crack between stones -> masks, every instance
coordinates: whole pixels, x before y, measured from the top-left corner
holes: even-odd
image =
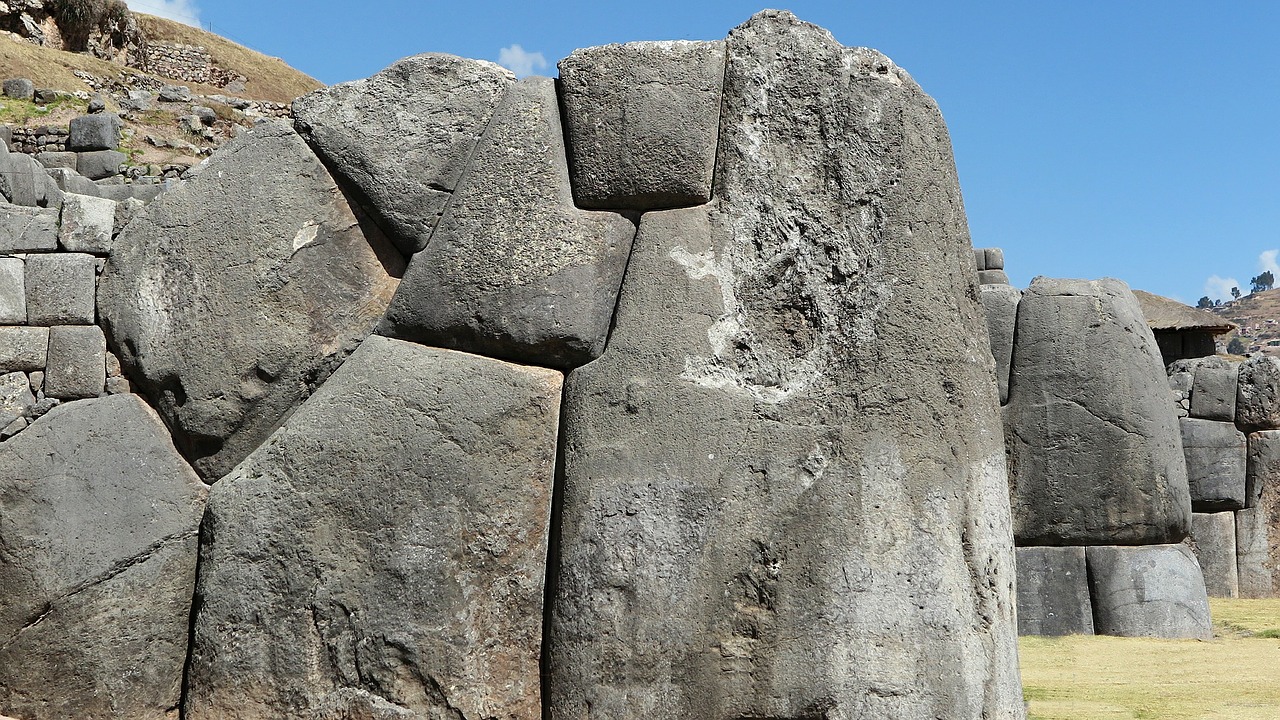
[[[549,664],[550,642],[554,602],[559,583],[564,492],[565,487],[566,423],[568,419],[568,384],[566,375],[566,381],[562,388],[556,440],[556,450],[548,528],[547,555],[544,573],[543,615],[539,661],[541,716],[543,720],[551,720],[552,712],[549,700],[552,680]]]

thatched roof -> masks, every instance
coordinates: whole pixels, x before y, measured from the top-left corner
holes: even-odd
[[[1236,328],[1235,324],[1213,313],[1188,306],[1174,300],[1139,290],[1133,290],[1149,325],[1154,330],[1171,330],[1175,331],[1188,330],[1211,332],[1216,335],[1228,332]]]

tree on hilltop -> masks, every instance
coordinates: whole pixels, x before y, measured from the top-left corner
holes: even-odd
[[[1241,291],[1240,291],[1238,286],[1231,287],[1231,294],[1234,299],[1239,299],[1241,295]]]
[[[1270,290],[1274,287],[1275,279],[1271,271],[1266,271],[1251,279],[1252,287],[1251,292],[1260,292]]]
[[[1197,304],[1197,308],[1202,309],[1207,309],[1213,307],[1213,302],[1208,296],[1204,296],[1200,298]]]

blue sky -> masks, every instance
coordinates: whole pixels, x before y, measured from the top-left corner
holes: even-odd
[[[1206,292],[1226,298],[1233,280],[1246,293],[1250,278],[1275,262],[1280,233],[1280,3],[1245,0],[1226,3],[1085,0],[1071,3],[916,1],[885,2],[798,1],[776,4],[830,30],[843,44],[877,47],[905,68],[938,100],[950,128],[975,245],[1004,247],[1013,284],[1024,286],[1037,274],[1065,277],[1119,277],[1138,287],[1193,303]],[[134,10],[181,16],[331,83],[367,77],[404,55],[434,51],[517,64],[553,76],[556,62],[577,47],[635,40],[718,39],[765,5],[743,2],[648,0],[642,3],[394,0],[357,2],[324,0],[128,0]]]

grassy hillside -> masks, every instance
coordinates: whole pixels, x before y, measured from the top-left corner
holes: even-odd
[[[1253,293],[1211,309],[1217,314],[1239,325],[1239,330],[1227,338],[1238,336],[1247,338],[1248,352],[1263,352],[1269,355],[1280,356],[1280,289]]]

